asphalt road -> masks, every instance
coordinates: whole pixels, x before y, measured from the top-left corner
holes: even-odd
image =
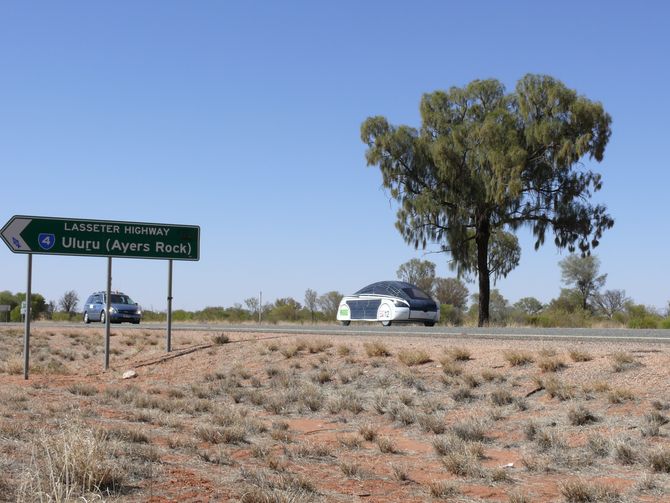
[[[488,327],[484,328],[466,327],[426,327],[418,325],[397,325],[389,327],[383,327],[377,324],[353,324],[347,327],[336,325],[312,324],[296,325],[251,324],[235,325],[231,324],[173,323],[173,331],[189,330],[196,331],[217,331],[234,333],[253,332],[292,334],[315,334],[332,336],[343,335],[366,335],[400,337],[426,337],[433,338],[450,337],[503,339],[564,340],[582,340],[586,341],[605,340],[665,343],[670,343],[670,330],[654,329],[630,329],[532,328]],[[34,322],[30,326],[48,328],[79,327],[104,328],[104,325],[97,323],[86,325],[82,323],[46,322]],[[112,329],[135,330],[166,330],[166,323],[143,323],[139,325],[127,324],[113,325]],[[0,327],[7,326],[22,329],[23,323],[0,323]]]

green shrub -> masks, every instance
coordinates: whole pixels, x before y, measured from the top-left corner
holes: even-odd
[[[458,326],[463,324],[463,318],[464,318],[462,310],[450,304],[441,304],[440,309],[440,324],[449,325],[453,325]]]
[[[666,329],[670,329],[670,317],[668,317],[660,321],[659,328]]]
[[[587,328],[592,325],[592,318],[590,312],[580,309],[571,312],[560,309],[549,309],[537,315],[527,317],[530,325],[544,328],[559,327],[568,327]]]
[[[647,316],[631,318],[628,323],[628,328],[637,329],[653,329],[658,328],[659,325],[658,318],[652,315],[647,315]]]

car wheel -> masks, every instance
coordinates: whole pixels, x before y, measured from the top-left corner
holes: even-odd
[[[435,326],[435,322],[433,321],[428,321],[424,322],[424,324],[426,327],[431,327]]]
[[[86,324],[90,324],[90,320],[87,312],[84,313],[83,322]]]
[[[101,311],[100,317],[100,321],[101,323],[105,323],[106,321],[106,316],[104,311]]]
[[[140,321],[138,320],[136,321],[131,322],[134,324],[140,324]]]
[[[348,326],[350,325],[350,321],[348,320],[344,320],[340,322],[342,326]]]
[[[392,325],[392,321],[390,320],[383,320],[385,321],[381,321],[382,326],[387,327],[388,327]]]

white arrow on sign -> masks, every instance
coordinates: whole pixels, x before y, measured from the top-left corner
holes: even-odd
[[[13,251],[32,251],[22,238],[20,234],[28,225],[33,219],[16,218],[3,230],[2,235],[7,244],[11,247]]]

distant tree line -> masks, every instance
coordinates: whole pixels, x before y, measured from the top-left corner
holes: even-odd
[[[513,304],[495,287],[490,293],[490,323],[499,326],[512,325],[546,327],[589,327],[670,328],[670,303],[662,310],[636,303],[621,289],[606,289],[607,274],[600,273],[600,261],[595,255],[585,256],[571,254],[559,262],[563,286],[559,295],[546,304],[533,297],[523,297]],[[251,297],[230,307],[212,306],[197,311],[173,310],[173,321],[183,321],[249,323],[257,322],[261,318],[264,323],[290,322],[295,323],[333,323],[343,294],[337,291],[330,291],[320,295],[314,289],[307,289],[301,302],[291,297],[283,297],[261,306],[257,297]],[[440,303],[440,324],[453,326],[466,325],[477,325],[479,313],[479,293],[471,294],[461,278],[444,278],[436,276],[436,265],[429,260],[412,259],[400,265],[396,273],[398,279],[416,285]],[[65,291],[60,300],[47,302],[40,293],[32,293],[31,319],[71,320],[79,318],[79,298],[75,290]],[[21,321],[20,306],[26,294],[0,291],[0,305],[10,305],[10,321]],[[166,313],[143,309],[144,321],[165,321]]]

